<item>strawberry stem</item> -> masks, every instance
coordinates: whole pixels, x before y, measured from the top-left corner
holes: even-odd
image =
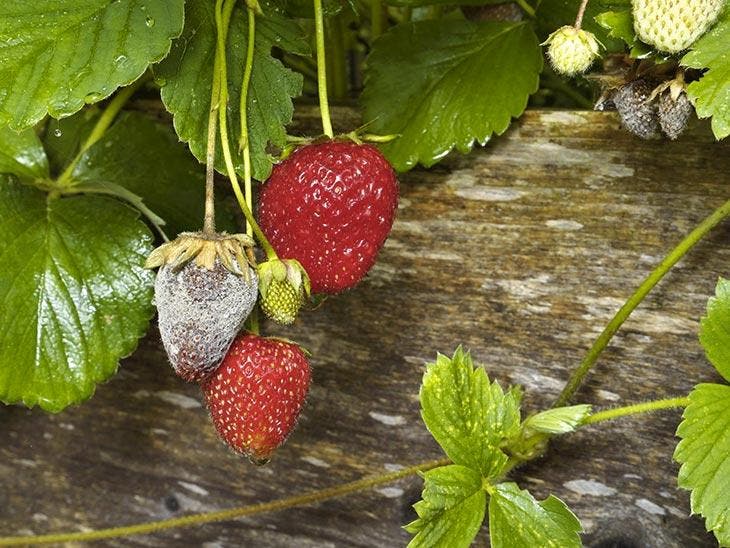
[[[580,426],[583,426],[633,415],[668,409],[686,407],[690,402],[689,397],[685,396],[651,401],[606,410],[594,413],[583,420]]]
[[[577,13],[576,19],[574,25],[575,30],[580,30],[587,5],[589,0],[582,0],[581,4]]]
[[[322,0],[314,0],[315,29],[316,41],[317,73],[319,100],[323,129],[324,134],[331,139],[334,135],[330,115],[327,91],[327,81],[324,28]]]
[[[247,117],[247,102],[249,89],[253,66],[253,58],[255,43],[255,26],[256,22],[255,11],[250,5],[247,9],[248,15],[248,40],[245,65],[241,89],[240,104],[240,116],[241,134],[239,144],[242,153],[244,172],[244,186],[245,200],[249,211],[253,211],[252,196],[252,181],[249,136]],[[246,220],[246,232],[249,236],[253,236],[253,228],[250,222]]]
[[[564,388],[552,407],[560,407],[567,404],[581,385],[587,375],[622,324],[670,269],[708,233],[718,224],[730,215],[730,200],[728,200],[704,220],[677,245],[649,275],[616,313],[596,340],[577,369],[572,373]]]
[[[450,463],[450,459],[439,459],[425,462],[396,471],[367,478],[304,494],[263,503],[259,503],[226,510],[195,514],[181,517],[133,525],[88,531],[28,536],[0,537],[0,546],[13,546],[34,544],[90,541],[142,534],[147,534],[169,529],[230,520],[248,516],[287,509],[292,507],[315,503],[382,485]]]

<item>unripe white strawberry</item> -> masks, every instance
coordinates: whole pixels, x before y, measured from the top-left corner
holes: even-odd
[[[678,53],[688,48],[714,24],[723,7],[726,0],[632,0],[632,8],[635,31],[639,39],[661,51],[669,53]]]
[[[592,33],[570,26],[563,26],[551,34],[543,44],[548,46],[548,56],[553,67],[557,72],[568,76],[572,76],[586,71],[599,55],[600,44]]]

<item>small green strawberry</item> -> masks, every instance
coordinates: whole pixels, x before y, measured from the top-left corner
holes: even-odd
[[[542,45],[548,45],[548,56],[555,71],[566,76],[572,76],[586,71],[596,58],[600,57],[599,50],[601,45],[592,33],[567,25],[553,32]]]
[[[654,47],[660,51],[670,53],[678,53],[688,48],[713,25],[724,6],[726,0],[632,0],[632,8],[634,23],[634,29],[640,40]]]
[[[310,293],[310,282],[307,273],[298,261],[294,259],[271,259],[258,265],[259,291],[261,295],[260,304],[262,311],[271,319],[283,325],[288,325],[294,322],[301,307]]]

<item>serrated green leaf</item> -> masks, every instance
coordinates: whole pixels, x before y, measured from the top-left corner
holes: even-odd
[[[450,465],[430,470],[424,474],[424,483],[423,499],[413,506],[420,518],[405,526],[406,531],[416,535],[408,544],[409,548],[444,546],[451,548],[468,548],[481,527],[486,512],[486,493],[483,488],[480,474],[469,468],[457,465]]]
[[[716,287],[715,296],[708,299],[706,315],[701,319],[699,338],[708,359],[725,379],[730,382],[730,281],[720,278]]]
[[[84,140],[88,137],[100,115],[101,111],[97,106],[83,109],[74,115],[59,120],[51,119],[46,125],[42,140],[49,162],[52,176],[59,176],[74,158]]]
[[[699,80],[689,84],[687,92],[695,107],[698,117],[703,118],[712,117],[711,123],[714,134],[717,139],[722,139],[730,135],[730,56],[727,51],[730,43],[730,7],[728,7],[714,27],[692,45],[692,50],[683,57],[681,63],[686,66],[698,69],[708,69]]]
[[[526,490],[522,490],[514,483],[499,483],[490,494],[489,509],[489,521],[490,541],[493,548],[572,548],[581,546],[580,533],[582,529],[579,520],[561,500],[551,495],[545,501],[539,502]]]
[[[138,113],[123,113],[118,120],[105,134],[103,138],[83,154],[72,175],[73,180],[82,185],[103,183],[121,186],[141,197],[145,205],[165,221],[165,231],[174,237],[178,232],[200,230],[204,213],[204,167],[197,162],[168,126],[151,120]],[[235,226],[231,212],[221,205],[217,208],[219,229],[233,231]]]
[[[266,150],[269,143],[281,147],[286,144],[285,126],[291,121],[293,113],[292,99],[301,93],[303,77],[287,68],[277,59],[271,56],[271,49],[275,46],[295,54],[308,54],[309,48],[297,24],[278,15],[271,13],[257,18],[254,58],[247,108],[253,177],[263,181],[268,177],[272,165]],[[155,70],[161,89],[163,104],[173,114],[175,128],[180,139],[188,143],[192,152],[202,162],[206,161],[207,127],[215,49],[214,3],[207,0],[189,0],[186,5],[186,24],[181,37],[173,43],[171,53]],[[230,146],[238,173],[243,172],[238,140],[240,133],[240,95],[247,40],[247,25],[245,12],[237,7],[233,13],[228,34],[227,61],[229,90],[228,123]],[[225,173],[222,154],[218,146],[216,169]]]
[[[22,179],[30,180],[38,178],[47,178],[49,174],[48,160],[40,140],[32,128],[18,132],[6,127],[0,129],[0,173],[13,174]]]
[[[551,434],[561,434],[573,432],[591,412],[591,405],[585,404],[555,408],[544,411],[534,415],[525,420],[524,429]]]
[[[116,371],[119,359],[130,354],[147,328],[153,309],[151,305],[153,274],[142,266],[151,249],[152,237],[134,209],[115,200],[99,196],[77,196],[50,200],[45,193],[18,183],[10,176],[0,176],[0,258],[4,267],[0,270],[0,400],[6,403],[22,403],[55,412],[90,397],[97,383],[106,379]]]
[[[630,55],[634,58],[646,58],[650,56],[654,53],[651,47],[645,44],[638,39],[634,30],[633,23],[633,17],[630,9],[625,10],[604,12],[597,15],[594,19],[600,26],[608,31],[608,36],[622,41],[626,43],[630,50]]]
[[[677,436],[681,438],[674,453],[674,459],[681,463],[678,479],[678,486],[691,491],[691,511],[705,517],[707,531],[713,531],[721,546],[730,546],[730,387],[716,384],[698,384],[689,395],[690,402],[683,414],[683,419],[677,430]]]
[[[382,150],[397,170],[408,170],[419,162],[428,168],[454,148],[466,154],[476,142],[483,144],[494,134],[501,134],[507,129],[513,117],[519,116],[526,107],[529,95],[537,90],[543,60],[536,36],[527,23],[486,22],[478,23],[460,20],[438,20],[409,23],[396,26],[376,41],[368,59],[362,100],[370,131],[381,134],[399,134],[398,138],[382,146]]]
[[[77,0],[4,0],[0,19],[0,125],[8,124],[16,130],[34,125],[48,113],[55,117],[67,116],[79,110],[87,103],[94,103],[111,95],[117,87],[131,83],[143,73],[149,64],[160,60],[168,53],[172,39],[179,35],[183,22],[183,0],[88,0],[81,2]]]
[[[433,436],[453,462],[479,471],[484,477],[491,478],[500,474],[507,462],[507,456],[500,450],[500,444],[519,433],[520,417],[518,392],[512,391],[504,392],[497,382],[491,383],[482,367],[474,368],[470,355],[459,347],[451,359],[439,354],[436,363],[427,365],[420,392],[421,412],[424,422]]]

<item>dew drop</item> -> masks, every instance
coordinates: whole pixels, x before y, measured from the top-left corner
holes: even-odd
[[[155,22],[154,18],[148,16],[145,20],[145,23],[148,28],[152,28],[155,24]]]
[[[101,93],[97,92],[90,92],[84,97],[84,101],[88,104],[94,103],[99,101],[101,98]]]
[[[60,128],[57,128],[53,131],[53,135],[56,137],[61,137],[62,135],[63,134],[61,129]]]

